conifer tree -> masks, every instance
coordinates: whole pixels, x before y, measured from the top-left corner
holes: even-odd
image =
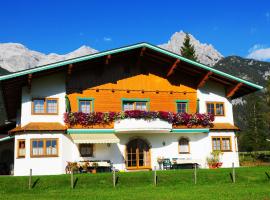
[[[186,35],[184,39],[183,46],[181,48],[181,55],[186,58],[189,59],[196,61],[197,61],[197,56],[196,56],[194,47],[190,42],[190,37],[188,33],[186,33]]]

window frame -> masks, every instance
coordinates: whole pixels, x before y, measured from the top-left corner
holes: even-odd
[[[129,102],[133,103],[133,108],[136,108],[135,107],[135,103],[138,102],[146,102],[146,111],[150,111],[150,99],[148,98],[123,98],[122,97],[121,102],[122,111],[124,111],[124,102]],[[134,110],[136,109],[134,109],[132,109]]]
[[[17,158],[25,158],[26,156],[26,140],[24,139],[17,139]],[[25,150],[25,155],[23,156],[22,157],[19,153],[20,147],[19,149],[20,142],[24,142],[25,146],[24,148]]]
[[[90,109],[91,109],[90,113],[93,112],[94,112],[94,100],[96,99],[89,97],[77,97],[77,111],[80,112],[81,112],[80,109],[80,101],[90,101]]]
[[[232,141],[231,136],[212,136],[211,139],[212,147],[212,151],[217,151],[226,152],[230,152],[234,151],[232,149]],[[230,145],[230,149],[228,150],[223,150],[223,139],[229,139]],[[217,138],[220,139],[220,150],[214,149],[213,139],[215,138],[216,140]]]
[[[178,144],[178,154],[190,154],[190,142],[189,138],[185,137],[181,137],[180,139],[179,137]],[[188,141],[188,152],[181,152],[180,149],[180,140],[181,140],[184,139]]]
[[[58,115],[59,113],[59,99],[57,98],[32,98],[31,114],[34,115]],[[44,100],[44,113],[35,113],[34,105],[34,101],[36,100]],[[57,107],[56,110],[58,112],[54,113],[48,113],[47,110],[47,101],[50,100],[56,100]]]
[[[94,157],[94,144],[90,143],[80,143],[78,146],[79,151],[80,155],[80,157]],[[91,145],[92,147],[92,154],[90,155],[82,155],[81,152],[81,146],[83,146],[84,145]]]
[[[59,157],[59,138],[34,138],[30,139],[30,157],[33,158],[39,158],[54,157]],[[54,155],[47,155],[46,150],[46,144],[47,140],[56,140],[56,149],[57,153]],[[33,155],[33,141],[43,141],[43,155]]]
[[[216,102],[212,101],[214,102],[210,101],[207,101],[206,104],[206,113],[208,113],[209,115],[207,107],[209,103],[210,104],[214,104],[214,116],[220,117],[224,117],[225,115],[225,103],[223,102]],[[216,112],[216,105],[218,104],[222,104],[223,106],[223,114],[221,115],[217,115]]]
[[[178,113],[178,103],[186,103],[186,113],[190,112],[189,111],[189,100],[177,100],[175,101],[176,109],[176,113]]]

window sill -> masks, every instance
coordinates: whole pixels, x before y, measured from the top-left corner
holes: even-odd
[[[16,159],[24,159],[26,157],[24,156],[20,156],[16,157]]]
[[[80,155],[81,158],[94,158],[94,156],[92,155],[90,156]]]
[[[55,158],[60,156],[57,155],[47,155],[35,156],[31,155],[30,158]]]
[[[219,151],[223,153],[230,152],[234,152],[231,150],[212,150],[215,151]]]
[[[32,115],[58,115],[58,113],[32,113]]]

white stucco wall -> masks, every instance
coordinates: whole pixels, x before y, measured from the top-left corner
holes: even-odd
[[[125,151],[126,145],[130,139],[138,137],[147,140],[151,145],[151,160],[152,168],[158,165],[157,161],[157,157],[161,156],[165,158],[176,158],[189,159],[198,161],[202,168],[207,168],[206,158],[209,156],[212,151],[212,136],[231,136],[232,152],[224,152],[221,157],[222,167],[231,167],[233,161],[236,167],[240,166],[239,165],[238,154],[235,150],[235,145],[234,132],[212,132],[208,133],[151,133],[147,133],[134,134],[136,133],[128,134],[116,134],[120,139],[120,144],[114,144],[111,151],[112,155],[111,157],[115,167],[121,170],[125,170],[125,165],[124,161]],[[178,141],[181,137],[185,137],[189,139],[190,143],[190,154],[178,154]],[[121,151],[122,159],[113,155],[119,154]],[[163,147],[163,142],[166,144]]]
[[[68,136],[58,133],[53,133],[48,134],[48,133],[39,134],[35,133],[34,134],[28,133],[20,135],[15,135],[14,167],[14,175],[17,176],[28,175],[31,168],[33,175],[42,175],[59,174],[63,174],[65,171],[66,161],[72,160],[72,153],[69,147],[72,142],[66,137]],[[37,139],[40,138],[58,138],[59,143],[58,146],[58,157],[52,157],[30,158],[30,139]],[[16,147],[18,146],[17,139],[25,139],[26,145],[26,154],[25,158],[17,158],[17,151]]]
[[[230,100],[226,98],[226,96],[225,91],[226,91],[224,86],[220,84],[209,81],[207,81],[204,87],[200,88],[197,93],[198,96],[197,97],[199,100],[199,108],[200,108],[199,112],[202,113],[206,113],[206,102],[210,101],[217,102],[224,102],[224,104],[225,116],[216,116],[215,119],[215,123],[229,123],[234,124],[233,115],[232,104]]]
[[[22,113],[20,122],[22,127],[23,126],[31,122],[59,122],[64,124],[63,118],[63,114],[65,111],[65,97],[66,93],[65,82],[65,77],[64,73],[58,73],[50,75],[32,79],[31,91],[29,91],[27,87],[22,87],[22,96],[21,113]],[[58,98],[58,115],[32,115],[32,98]]]
[[[68,161],[76,162],[84,160],[110,160],[116,169],[122,170],[126,170],[125,161],[126,144],[133,138],[141,138],[147,140],[151,147],[151,167],[153,168],[158,165],[157,161],[157,157],[171,158],[182,158],[196,160],[202,168],[207,168],[206,158],[209,156],[212,150],[212,136],[231,136],[232,152],[226,152],[222,155],[221,162],[223,162],[223,167],[231,167],[233,161],[236,167],[239,166],[238,155],[235,148],[236,148],[234,136],[234,132],[212,132],[208,133],[134,133],[126,134],[120,133],[115,135],[120,139],[120,143],[108,145],[106,144],[94,144],[94,157],[80,157],[78,146],[70,139],[68,135],[56,133],[44,134],[30,134],[16,135],[15,140],[15,145],[17,148],[17,139],[26,139],[26,158],[17,158],[17,151],[15,151],[14,174],[18,176],[23,175],[28,175],[30,167],[35,175],[61,174],[65,173],[65,167]],[[30,138],[59,138],[59,156],[50,158],[30,158]],[[190,154],[178,154],[178,140],[182,137],[187,137],[190,142]],[[166,145],[162,145],[164,141]]]

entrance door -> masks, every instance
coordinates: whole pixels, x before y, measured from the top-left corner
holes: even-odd
[[[150,160],[151,160],[150,155],[150,148],[148,144],[144,140],[140,139],[133,139],[135,140],[131,140],[127,145],[127,164],[126,162],[127,168],[132,169],[149,168],[151,167]]]

